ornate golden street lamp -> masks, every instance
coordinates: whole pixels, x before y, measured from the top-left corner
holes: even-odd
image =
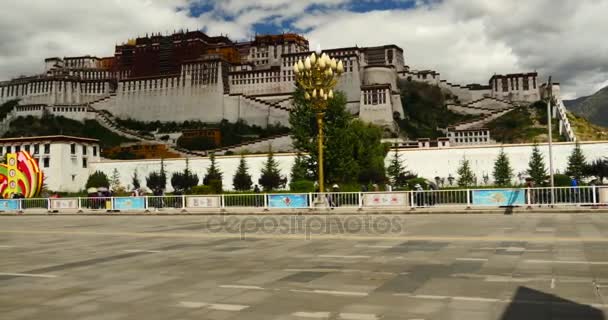
[[[333,88],[336,86],[338,79],[344,70],[342,61],[337,61],[324,53],[320,57],[313,53],[303,61],[300,60],[292,66],[296,76],[296,82],[305,92],[305,100],[310,101],[313,109],[316,113],[316,117],[318,128],[318,144],[319,188],[320,192],[324,192],[323,145],[323,117],[328,104],[328,99],[332,99],[334,96]]]

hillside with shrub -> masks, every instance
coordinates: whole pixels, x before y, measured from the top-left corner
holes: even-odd
[[[3,136],[3,138],[24,137],[59,135],[64,135],[91,138],[100,140],[100,145],[102,149],[117,146],[123,143],[132,142],[133,140],[123,137],[112,132],[102,126],[95,120],[86,120],[84,123],[63,117],[46,114],[40,118],[31,116],[23,117],[18,117],[10,122],[8,131]]]

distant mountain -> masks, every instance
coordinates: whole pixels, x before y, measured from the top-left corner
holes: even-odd
[[[583,97],[573,100],[564,101],[564,105],[572,112],[587,119],[592,123],[606,127],[608,127],[608,87],[606,87],[592,95],[587,97]]]

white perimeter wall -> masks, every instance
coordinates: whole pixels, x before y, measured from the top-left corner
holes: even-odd
[[[457,170],[461,160],[465,157],[471,162],[471,166],[480,183],[484,174],[489,175],[491,182],[494,162],[502,146],[493,145],[480,147],[455,147],[443,149],[406,149],[400,150],[402,160],[408,169],[429,180],[437,176],[447,178],[450,174],[457,179]],[[160,169],[160,160],[138,160],[134,161],[104,161],[90,164],[91,171],[100,170],[111,176],[112,171],[117,168],[120,174],[121,182],[124,186],[130,186],[132,173],[137,169],[141,184],[145,186],[145,178],[149,173]],[[524,172],[527,168],[533,145],[525,145],[505,145],[504,149],[508,156],[515,173]],[[217,162],[223,173],[223,187],[228,190],[232,190],[232,179],[239,162],[239,156],[217,156]],[[567,159],[574,147],[574,143],[555,143],[553,150],[555,171],[564,172],[567,166]],[[580,144],[588,161],[594,160],[608,154],[608,141],[604,142],[589,142]],[[266,155],[252,155],[246,157],[247,161],[254,184],[258,181],[263,164],[266,160]],[[190,158],[190,168],[198,175],[201,182],[210,164],[209,158]],[[291,154],[274,155],[284,176],[289,176],[295,155]],[[171,192],[170,181],[171,173],[184,170],[185,164],[185,159],[165,160],[166,170],[169,174],[167,190]],[[548,150],[546,144],[541,144],[540,148],[548,168]],[[391,151],[386,159],[387,166],[393,155]]]

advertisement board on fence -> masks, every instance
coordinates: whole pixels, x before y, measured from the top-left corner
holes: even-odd
[[[268,206],[271,208],[309,208],[308,201],[308,195],[304,194],[282,194],[280,195],[268,195]]]
[[[78,209],[78,199],[50,199],[50,208],[55,210],[59,210],[64,209],[62,210],[69,209]]]
[[[218,196],[195,196],[193,197],[187,197],[186,200],[186,207],[189,208],[219,208],[221,205],[220,197]]]
[[[19,210],[19,200],[0,200],[0,211],[10,211]]]
[[[521,189],[514,190],[473,190],[472,195],[472,201],[473,205],[484,206],[512,206],[525,205],[525,190]]]
[[[407,193],[364,193],[363,196],[363,207],[381,207],[404,206],[409,206],[409,198]]]
[[[127,198],[114,198],[114,210],[144,210],[145,208],[145,201],[143,197],[129,197]]]

